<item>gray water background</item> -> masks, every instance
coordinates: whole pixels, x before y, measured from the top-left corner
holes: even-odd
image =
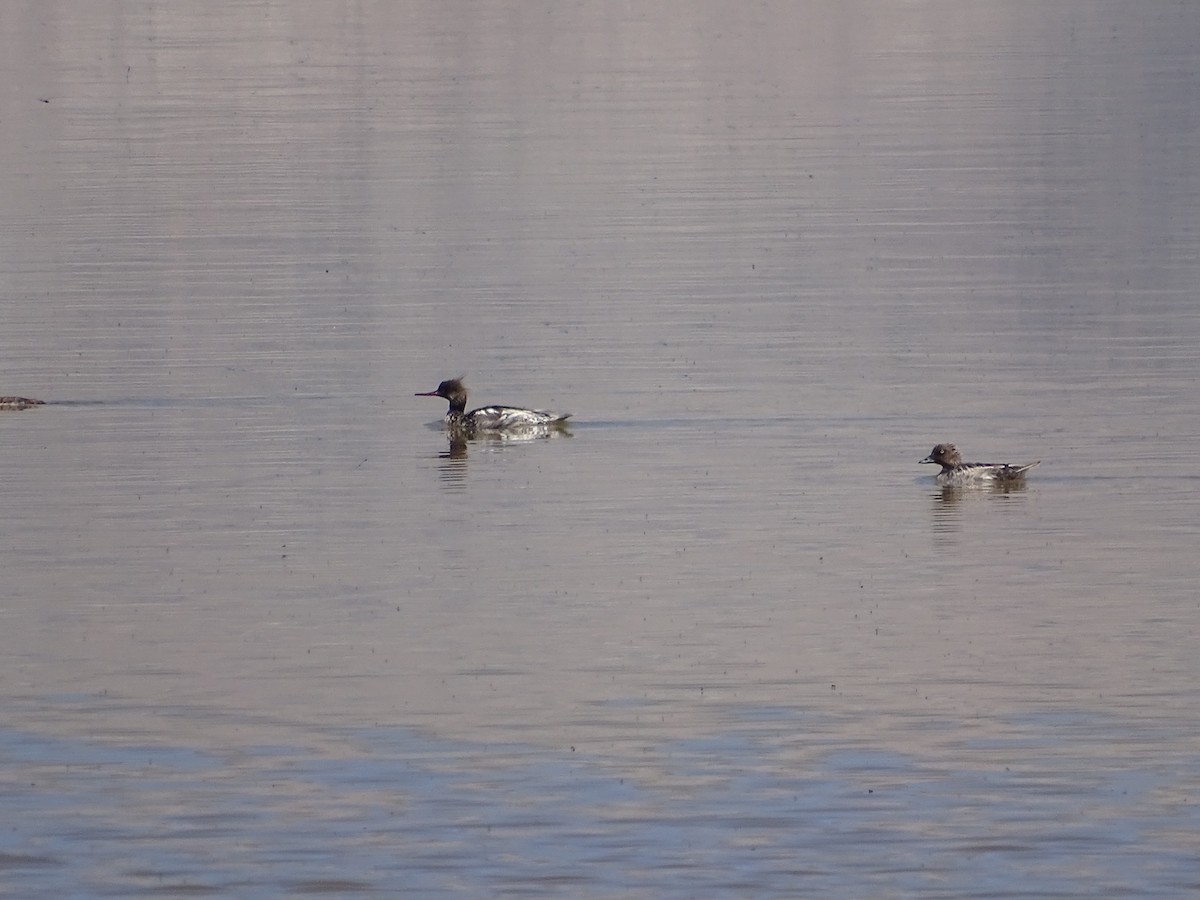
[[[6,477],[0,520],[0,892],[7,896],[296,896],[851,897],[1180,896],[1200,889],[1200,653],[1200,479],[1200,8],[1188,2],[342,3],[63,2],[0,7],[0,392],[40,397],[47,407],[0,415]],[[465,373],[475,400],[571,410],[576,424],[564,439],[452,446],[435,426],[445,404],[411,395]],[[915,462],[945,439],[970,458],[1041,462],[1024,490],[943,492]]]

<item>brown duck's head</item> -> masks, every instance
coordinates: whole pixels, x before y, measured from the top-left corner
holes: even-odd
[[[937,464],[945,466],[954,466],[961,463],[961,456],[955,445],[950,443],[939,443],[932,450],[928,456],[919,462],[923,464]]]

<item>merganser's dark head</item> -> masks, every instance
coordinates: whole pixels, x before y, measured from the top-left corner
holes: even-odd
[[[417,392],[414,396],[427,396],[440,397],[448,401],[451,412],[464,412],[467,399],[467,390],[461,378],[443,380],[434,391],[426,392]]]
[[[923,464],[937,464],[947,467],[952,467],[961,463],[961,455],[954,444],[942,443],[935,446],[927,457],[919,462]]]

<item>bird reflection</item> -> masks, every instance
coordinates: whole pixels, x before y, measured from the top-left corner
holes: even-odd
[[[936,538],[945,539],[957,533],[961,522],[961,515],[966,503],[975,501],[988,502],[999,498],[1022,494],[1027,491],[1027,484],[1023,481],[994,481],[962,485],[935,485],[930,493],[932,520],[932,529]]]
[[[451,434],[449,437],[449,447],[447,451],[438,455],[441,459],[458,460],[467,458],[468,454],[467,450],[468,444],[466,437],[460,434]]]
[[[439,468],[439,477],[444,486],[454,489],[462,489],[465,485],[467,471],[468,443],[466,437],[452,432],[449,436],[449,448],[436,454],[441,462]]]
[[[528,426],[497,431],[483,431],[472,429],[447,428],[448,448],[437,453],[440,462],[440,479],[447,487],[460,487],[465,484],[468,460],[472,449],[481,452],[497,452],[511,447],[536,441],[573,437],[572,433],[561,426]]]

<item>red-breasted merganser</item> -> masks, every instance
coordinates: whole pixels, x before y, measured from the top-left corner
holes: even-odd
[[[1022,481],[1027,471],[1038,465],[1040,461],[1024,465],[1018,465],[995,463],[964,463],[959,452],[954,444],[942,443],[935,446],[929,455],[919,463],[926,464],[939,464],[942,468],[936,479],[939,484],[953,486],[982,482],[1012,483]]]
[[[36,406],[45,405],[44,401],[16,396],[0,396],[0,410],[22,410]]]
[[[539,428],[562,428],[570,414],[559,414],[547,411],[518,408],[507,406],[486,406],[467,412],[466,407],[468,392],[460,378],[443,380],[433,392],[417,392],[414,396],[431,396],[440,397],[448,401],[449,407],[444,421],[448,428],[469,431],[496,431]]]

